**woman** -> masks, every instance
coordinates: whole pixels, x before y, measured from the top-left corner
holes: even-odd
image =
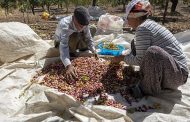
[[[139,86],[143,93],[149,95],[155,95],[161,93],[162,91],[170,89],[173,90],[177,89],[180,85],[184,84],[187,80],[188,74],[188,69],[187,65],[186,58],[179,45],[179,43],[174,36],[169,30],[148,18],[151,13],[151,9],[149,2],[146,2],[138,0],[132,0],[127,7],[126,11],[127,15],[127,22],[129,26],[136,30],[135,37],[131,44],[132,45],[132,49],[131,53],[122,58],[122,56],[114,58],[112,62],[120,62],[123,58],[125,62],[130,65],[140,65],[140,71],[143,76],[139,83]]]

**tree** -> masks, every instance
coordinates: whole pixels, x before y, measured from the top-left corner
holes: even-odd
[[[165,22],[165,18],[166,18],[167,11],[169,0],[166,0],[166,3],[164,12],[162,24],[166,23]]]
[[[121,0],[121,4],[123,5],[123,11],[125,11],[126,5],[128,2],[128,0]]]
[[[68,13],[69,4],[70,4],[69,0],[64,0],[64,1],[66,8],[66,13]]]
[[[115,6],[122,5],[123,7],[123,11],[125,11],[126,6],[129,0],[110,0],[108,1],[112,4],[111,5],[115,7]]]
[[[32,10],[33,15],[35,15],[35,11],[34,10],[35,6],[39,5],[38,4],[38,0],[29,0],[31,10]]]
[[[97,2],[97,0],[93,0],[92,2],[92,6],[96,6]]]
[[[5,8],[5,15],[7,18],[9,11],[9,7],[10,1],[8,0],[4,0],[1,5],[2,5],[3,8]]]
[[[16,8],[16,1],[14,0],[0,0],[0,7],[4,9],[5,11],[5,16],[7,17],[11,9],[12,11],[12,8]]]
[[[27,23],[29,23],[29,13],[30,5],[30,1],[28,0],[20,0],[19,5],[18,3],[19,7],[19,12],[20,10],[23,14],[23,18],[24,22],[26,22],[25,18],[25,14],[26,12],[27,19]]]
[[[171,12],[175,12],[176,11],[177,3],[178,5],[178,0],[171,0],[172,4],[171,8]]]

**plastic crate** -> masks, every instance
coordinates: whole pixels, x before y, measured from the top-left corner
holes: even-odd
[[[108,49],[103,48],[103,43],[100,43],[99,45],[98,43],[98,47],[100,50],[99,54],[102,55],[109,55],[118,56],[122,54],[122,51],[126,50],[125,49],[125,47],[121,45],[117,45],[117,46],[119,49],[118,50],[114,50]]]

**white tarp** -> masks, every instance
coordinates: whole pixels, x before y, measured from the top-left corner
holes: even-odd
[[[0,34],[1,40],[0,38],[1,49],[3,48],[5,50],[0,50],[1,57],[0,55],[1,60],[4,64],[0,66],[0,105],[0,121],[7,122],[15,121],[18,122],[27,121],[32,122],[45,121],[43,122],[56,121],[80,121],[87,122],[110,121],[114,121],[118,122],[131,121],[131,119],[127,116],[125,111],[111,107],[99,106],[85,106],[68,95],[46,87],[39,85],[36,83],[32,84],[30,81],[35,74],[35,72],[41,68],[45,65],[52,62],[58,58],[51,58],[42,60],[38,60],[44,57],[50,57],[54,52],[48,52],[53,50],[49,44],[41,39],[27,25],[20,23],[1,23],[0,28],[1,33]],[[6,49],[6,48],[10,45],[10,49]],[[24,56],[28,56],[27,60]],[[7,37],[8,41],[5,41]]]
[[[36,83],[31,84],[30,79],[35,75],[35,71],[40,70],[41,66],[58,59],[54,58],[50,58],[38,61],[31,57],[27,59],[21,59],[8,64],[8,63],[0,66],[0,121],[7,122],[12,122],[10,121],[19,122],[23,121],[32,122],[36,122],[41,121],[45,122],[60,121],[72,121],[95,122],[103,121],[108,122],[110,121],[115,122],[130,121],[130,116],[133,121],[145,121],[149,122],[158,121],[190,121],[190,80],[184,85],[178,88],[179,90],[162,94],[156,97],[145,97],[137,103],[132,104],[131,108],[137,106],[144,104],[151,104],[157,102],[161,103],[161,108],[157,110],[153,110],[148,112],[136,112],[132,114],[126,113],[126,111],[111,107],[105,106],[85,106],[75,100],[70,96],[52,89],[39,85]],[[188,42],[184,51],[190,55],[190,48],[187,48],[187,45],[190,45],[190,42]],[[40,57],[45,57],[45,54],[41,54]],[[35,41],[44,41],[39,39]],[[2,54],[6,56],[6,53]],[[120,102],[123,102],[120,98]],[[12,36],[11,34],[8,36]],[[188,59],[190,56],[188,55]]]
[[[17,22],[11,22],[9,23],[0,23],[0,62],[3,63],[8,62],[12,62],[20,58],[26,57],[29,56],[34,55],[36,59],[39,59],[43,57],[40,57],[47,53],[47,51],[50,47],[50,45],[49,44],[44,42],[45,41],[39,41],[42,40],[30,27],[25,24]]]

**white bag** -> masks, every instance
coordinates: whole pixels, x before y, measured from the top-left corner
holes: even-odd
[[[124,22],[122,18],[114,15],[105,14],[105,15],[100,16],[97,26],[98,26],[98,28],[106,31],[107,30],[118,31],[122,31],[123,27],[123,24]]]

